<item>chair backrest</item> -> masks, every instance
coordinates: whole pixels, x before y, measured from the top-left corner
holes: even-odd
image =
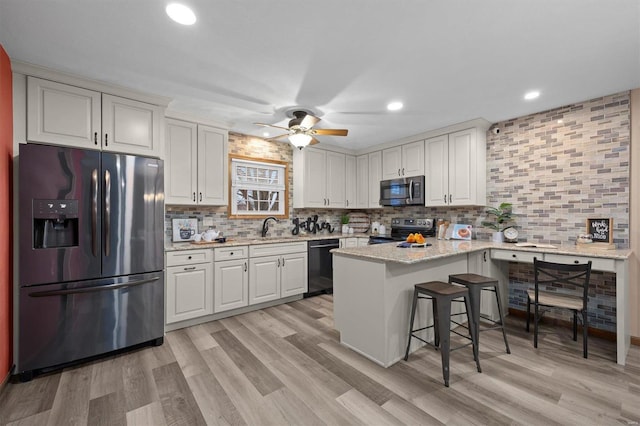
[[[566,264],[542,261],[537,260],[534,256],[535,297],[536,301],[538,300],[538,294],[540,285],[567,288],[569,286],[575,291],[580,290],[583,301],[583,309],[587,309],[588,295],[588,291],[592,262],[590,261],[584,264]],[[557,294],[564,294],[562,291]]]

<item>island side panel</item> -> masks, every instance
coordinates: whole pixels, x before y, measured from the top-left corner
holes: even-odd
[[[388,367],[403,358],[407,343],[412,297],[415,284],[434,280],[447,281],[449,274],[467,272],[468,266],[466,253],[410,264],[391,262],[334,254],[334,319],[336,328],[340,333],[341,343],[384,367]],[[432,323],[432,314],[430,304],[422,300],[418,307],[418,314],[416,318],[416,327]],[[463,304],[456,304],[451,312],[459,312],[464,311]],[[417,340],[412,346],[412,351],[423,345]],[[432,338],[432,332],[425,337]]]
[[[381,365],[385,365],[386,339],[383,313],[384,309],[385,263],[376,261],[333,254],[333,263],[334,325],[340,333],[340,341],[344,345]]]
[[[468,262],[466,253],[409,265],[389,262],[386,266],[385,283],[384,287],[385,295],[384,320],[387,338],[386,354],[382,365],[387,367],[403,359],[408,341],[412,298],[415,284],[431,281],[442,281],[447,282],[450,274],[464,273],[468,272]],[[416,319],[414,323],[414,328],[419,328],[432,323],[432,312],[429,301],[421,300],[418,303]],[[451,313],[464,312],[464,305],[460,303],[453,303]],[[425,344],[416,339],[413,339],[410,352],[414,351]],[[433,335],[431,331],[425,336],[428,341]],[[458,317],[459,322],[465,322],[464,316]]]

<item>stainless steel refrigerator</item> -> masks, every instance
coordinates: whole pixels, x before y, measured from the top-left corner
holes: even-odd
[[[164,203],[163,162],[157,159],[54,146],[28,144],[19,146],[19,247],[18,344],[17,371],[26,381],[34,372],[146,342],[162,344],[164,329]]]

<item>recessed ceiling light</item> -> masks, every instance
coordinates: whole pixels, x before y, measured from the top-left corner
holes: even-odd
[[[188,7],[182,4],[176,3],[172,3],[166,6],[166,12],[169,17],[176,22],[185,25],[193,25],[196,21],[196,17],[193,11]]]
[[[401,102],[396,101],[392,102],[387,105],[387,109],[390,111],[395,111],[399,110],[403,108],[403,103]]]
[[[538,91],[530,91],[525,94],[524,97],[525,100],[532,100],[537,98],[540,96],[540,92]]]
[[[562,124],[563,123],[563,119],[558,119],[557,122],[557,124]]]
[[[266,137],[270,136],[270,133],[268,132],[263,132],[263,136]]]

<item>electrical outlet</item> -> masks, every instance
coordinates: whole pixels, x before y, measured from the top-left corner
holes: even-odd
[[[204,227],[209,227],[214,225],[214,221],[213,218],[209,217],[204,217],[202,221]]]

